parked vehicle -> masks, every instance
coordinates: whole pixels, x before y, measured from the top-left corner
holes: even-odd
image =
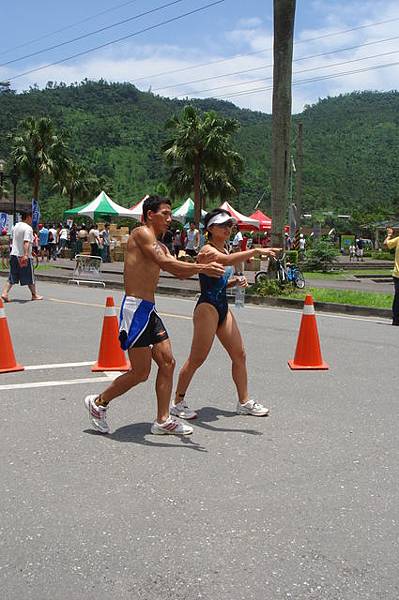
[[[297,288],[302,289],[305,287],[305,278],[297,265],[287,263],[284,267],[285,259],[285,253],[280,258],[274,259],[276,264],[275,269],[268,271],[260,271],[255,274],[255,283],[259,283],[263,279],[271,279],[272,273],[274,273],[278,283],[282,286],[289,284],[294,284]]]

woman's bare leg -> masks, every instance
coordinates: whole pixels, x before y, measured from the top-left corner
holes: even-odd
[[[238,396],[240,404],[245,404],[248,400],[248,383],[246,363],[246,356],[242,338],[235,318],[229,310],[225,320],[221,326],[217,329],[217,335],[221,343],[228,353],[232,361],[232,377],[237,389]]]
[[[193,320],[194,326],[193,336],[190,354],[179,373],[178,382],[176,391],[175,404],[182,400],[196,371],[203,363],[206,359],[211,349],[218,325],[218,315],[216,309],[210,304],[203,303],[197,306],[194,312]]]

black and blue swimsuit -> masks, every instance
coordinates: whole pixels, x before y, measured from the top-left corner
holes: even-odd
[[[224,321],[227,315],[228,307],[226,292],[228,282],[234,274],[234,267],[230,266],[227,266],[223,275],[219,278],[214,278],[201,273],[199,274],[199,278],[201,290],[201,293],[197,303],[197,306],[202,303],[208,303],[215,307],[218,313],[218,326],[220,326]]]

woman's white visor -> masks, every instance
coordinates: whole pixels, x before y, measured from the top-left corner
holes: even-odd
[[[229,215],[220,213],[215,215],[215,216],[211,218],[207,225],[208,230],[210,226],[215,225],[221,225],[226,223],[229,222],[233,225],[237,222],[235,218]]]

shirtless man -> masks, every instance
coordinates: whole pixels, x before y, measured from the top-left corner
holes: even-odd
[[[224,273],[224,268],[216,262],[205,264],[190,264],[177,261],[157,238],[168,229],[171,222],[171,205],[168,199],[150,195],[143,204],[144,225],[133,230],[128,241],[124,269],[124,281],[125,295],[122,303],[120,317],[120,341],[122,349],[127,350],[132,367],[130,371],[115,379],[105,391],[98,395],[89,395],[84,400],[92,426],[101,433],[109,433],[109,427],[106,420],[106,410],[111,400],[125,393],[138,384],[147,380],[150,373],[152,359],[157,363],[158,369],[156,384],[157,406],[157,417],[151,428],[152,434],[166,434],[185,435],[193,433],[192,427],[170,416],[169,409],[175,363],[168,334],[155,308],[154,297],[161,269],[183,279],[199,273],[218,278]]]

